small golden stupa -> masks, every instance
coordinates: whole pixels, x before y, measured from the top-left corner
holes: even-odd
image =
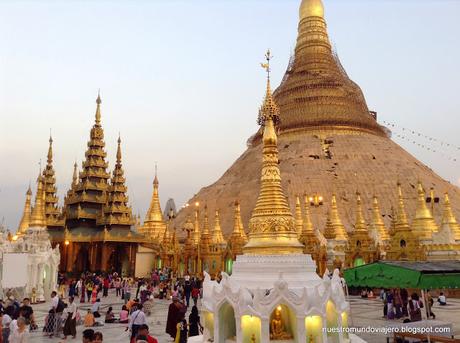
[[[278,158],[277,135],[275,129],[275,123],[278,122],[279,114],[279,110],[273,99],[270,84],[270,64],[271,55],[269,50],[266,55],[267,63],[262,65],[267,71],[267,83],[265,99],[259,113],[259,121],[263,128],[263,155],[260,192],[249,223],[249,240],[243,250],[245,254],[270,255],[297,253],[301,254],[303,250],[303,246],[299,241],[294,218],[289,207],[286,197],[283,192],[281,184],[281,176],[278,164]]]

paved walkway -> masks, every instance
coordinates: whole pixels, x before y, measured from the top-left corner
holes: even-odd
[[[356,297],[351,297],[350,300],[352,312],[350,326],[363,327],[369,326],[374,327],[382,327],[390,321],[383,319],[382,304],[378,299],[374,300],[363,299]],[[159,300],[155,300],[154,308],[151,316],[148,317],[148,323],[152,335],[156,337],[160,343],[173,342],[165,333],[167,310],[169,305],[169,301]],[[453,322],[454,332],[457,338],[460,338],[460,299],[449,299],[449,305],[444,307],[434,305],[433,311],[439,320],[449,322]],[[129,343],[128,332],[125,331],[126,324],[105,324],[104,326],[93,328],[97,331],[101,331],[104,336],[104,342],[115,343]],[[114,296],[113,292],[111,291],[108,298],[102,298],[102,314],[108,306],[112,306],[117,315],[122,305],[122,301]],[[48,308],[47,304],[34,305],[35,315],[41,330]],[[63,339],[44,337],[42,331],[32,333],[30,342],[34,343],[43,342],[63,342]],[[383,343],[387,341],[382,335],[362,334],[359,336],[371,343]],[[66,342],[81,342],[81,332],[84,328],[81,326],[77,326],[77,339],[72,340],[70,336]],[[83,316],[90,304],[79,304],[80,312]]]

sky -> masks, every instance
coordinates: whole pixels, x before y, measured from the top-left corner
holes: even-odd
[[[0,0],[0,216],[11,230],[15,230],[20,219],[29,182],[35,187],[40,158],[45,163],[50,129],[54,140],[54,164],[60,201],[70,185],[74,162],[81,164],[94,120],[95,100],[100,88],[102,100],[102,120],[110,169],[114,166],[117,136],[121,135],[124,167],[133,211],[144,216],[150,200],[155,167],[157,162],[162,204],[174,197],[178,208],[203,187],[216,181],[245,149],[247,138],[257,129],[256,117],[265,89],[265,75],[260,65],[267,47],[272,50],[272,85],[277,85],[282,78],[296,41],[299,0],[263,0],[49,1],[22,1]],[[458,83],[460,77],[458,36],[460,32],[460,1],[430,0],[324,0],[330,38],[349,76],[362,87],[370,109],[378,112],[379,120],[395,124],[392,131],[404,134],[406,140],[393,135],[394,140],[449,181],[459,185],[460,138],[458,134],[460,99]],[[407,133],[407,129],[438,139],[434,141],[417,134]],[[439,140],[453,144],[440,146]]]

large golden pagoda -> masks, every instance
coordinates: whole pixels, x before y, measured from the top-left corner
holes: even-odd
[[[430,188],[438,198],[448,190],[454,215],[460,215],[460,193],[457,187],[444,180],[398,145],[392,141],[390,131],[379,124],[377,115],[369,110],[360,87],[349,78],[332,48],[327,31],[325,10],[321,0],[303,0],[300,9],[297,42],[294,54],[281,83],[274,93],[273,99],[279,108],[279,121],[277,128],[279,155],[279,168],[283,176],[281,185],[289,201],[290,208],[294,211],[296,196],[300,194],[315,195],[325,200],[320,205],[312,207],[310,213],[313,225],[323,232],[326,224],[327,213],[333,204],[331,195],[336,194],[342,224],[347,232],[351,232],[354,224],[354,195],[357,189],[361,190],[364,215],[370,218],[372,214],[372,203],[374,195],[378,198],[381,217],[386,227],[390,225],[392,204],[398,195],[395,185],[398,179],[405,189],[417,187],[417,180]],[[207,202],[210,211],[219,208],[222,229],[225,236],[232,232],[233,210],[232,203],[237,199],[242,199],[241,216],[244,225],[248,225],[252,211],[256,204],[261,183],[259,172],[260,156],[264,147],[261,129],[249,139],[247,149],[217,181],[199,191],[188,203]],[[416,192],[407,192],[405,202],[410,224],[415,215],[418,196]],[[188,215],[192,215],[190,207],[179,211],[175,221],[176,227],[182,227]],[[438,224],[442,220],[442,204],[435,203],[432,215]]]

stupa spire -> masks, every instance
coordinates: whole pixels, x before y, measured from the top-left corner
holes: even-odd
[[[308,254],[315,254],[317,250],[319,241],[314,230],[310,215],[310,208],[309,210],[310,203],[307,195],[304,195],[304,206],[303,221],[302,230],[300,234],[299,240],[305,247],[304,252]]]
[[[37,181],[37,189],[35,201],[33,209],[31,213],[30,223],[30,227],[46,227],[45,206],[45,193],[43,185],[43,177],[39,174]]]
[[[71,188],[74,188],[78,183],[78,167],[77,162],[75,162],[73,167],[74,167],[73,171],[72,182]]]
[[[275,122],[277,122],[279,115],[279,111],[273,100],[271,93],[267,93],[259,113],[259,122],[264,126],[263,135],[263,153],[260,192],[249,223],[249,240],[244,249],[244,254],[279,254],[302,253],[303,248],[302,244],[298,241],[295,222],[282,189],[280,172],[278,164],[278,159],[277,136],[275,129]],[[269,86],[269,75],[271,54],[269,50],[266,55],[267,63],[263,65],[267,72],[267,90]]]
[[[215,244],[225,244],[225,239],[224,239],[220,223],[220,217],[219,210],[216,210],[215,213],[214,227],[212,231],[212,242]]]
[[[405,207],[403,196],[401,183],[399,182],[397,183],[398,193],[398,204],[396,212],[396,219],[394,227],[395,231],[400,230],[402,229],[407,230],[409,229],[409,225],[406,212]]]
[[[17,230],[17,234],[21,235],[25,234],[30,225],[31,215],[31,203],[32,193],[30,184],[26,193],[26,198],[22,217]]]
[[[421,240],[428,240],[432,238],[432,234],[438,231],[438,229],[431,212],[426,203],[426,194],[420,181],[417,186],[417,202],[416,213],[414,219],[412,223],[412,228]]]
[[[446,192],[444,195],[444,203],[442,221],[442,226],[448,226],[453,235],[455,240],[458,241],[460,240],[460,226],[457,221],[453,213],[448,193]]]
[[[147,234],[152,238],[160,236],[164,231],[166,226],[163,216],[160,203],[159,194],[159,184],[157,167],[155,164],[155,175],[153,183],[153,191],[151,200],[150,205],[145,218],[143,227],[141,228],[141,232]]]
[[[295,222],[297,234],[300,236],[301,232],[302,232],[303,224],[302,212],[300,198],[299,196],[296,196],[295,216]]]
[[[53,139],[50,133],[49,144],[47,156],[47,162],[42,174],[43,176],[43,187],[45,194],[45,214],[47,222],[47,226],[50,227],[63,226],[63,221],[60,210],[58,206],[58,202],[55,172],[53,165]]]
[[[232,236],[240,236],[246,240],[247,242],[247,237],[243,226],[241,217],[240,204],[238,200],[234,202],[234,222]]]
[[[100,90],[98,90],[98,95],[96,101],[97,106],[96,107],[95,120],[95,124],[96,126],[100,126],[101,124],[101,111],[100,106],[102,101],[101,100],[100,94]]]
[[[355,231],[366,232],[367,234],[367,225],[364,216],[362,206],[361,196],[359,192],[357,192],[356,195],[356,210]]]
[[[337,195],[333,194],[331,199],[331,203],[329,219],[330,219],[330,224],[334,230],[335,234],[335,238],[336,240],[345,241],[347,240],[348,236],[344,226],[340,218],[340,217],[337,204],[336,196]]]
[[[384,242],[389,240],[389,235],[384,223],[382,217],[378,200],[377,196],[373,195],[373,199],[372,216],[371,227],[379,241],[383,241]]]

